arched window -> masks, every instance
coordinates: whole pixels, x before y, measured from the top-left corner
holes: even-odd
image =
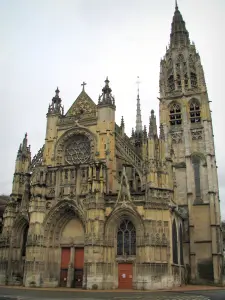
[[[195,193],[196,199],[202,198],[201,197],[201,191],[200,174],[200,165],[201,161],[200,157],[196,156],[193,156],[195,157],[192,157],[192,161],[194,172],[195,189]]]
[[[198,102],[199,101],[194,100],[192,102],[191,100],[190,107],[190,119],[191,123],[200,123],[201,121],[201,115],[200,106]]]
[[[180,105],[176,103],[174,104],[170,107],[170,124],[173,125],[180,125],[182,123],[181,110]]]
[[[173,262],[174,264],[178,264],[178,251],[177,236],[177,228],[175,220],[173,221],[172,230],[172,242],[173,248],[172,246],[173,252]]]
[[[135,255],[136,253],[136,230],[132,222],[128,220],[123,220],[120,224],[120,225],[117,232],[117,255]]]
[[[179,231],[179,235],[180,249],[180,265],[184,265],[183,249],[183,235],[182,226],[180,225]]]
[[[193,72],[192,71],[190,75],[191,81],[191,86],[195,88],[196,86],[197,88],[197,77],[195,73]]]
[[[176,90],[175,89],[174,76],[172,75],[170,75],[168,79],[168,86],[169,92]]]

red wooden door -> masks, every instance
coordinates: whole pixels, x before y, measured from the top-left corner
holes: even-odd
[[[70,260],[70,248],[62,248],[61,253],[61,269],[68,269],[68,267]]]
[[[74,266],[75,269],[83,269],[84,263],[84,248],[75,248]]]
[[[62,248],[61,251],[61,263],[60,280],[60,286],[66,287],[65,286],[67,285],[67,281],[68,267],[70,260],[70,248]]]
[[[83,284],[83,276],[84,258],[84,248],[75,248],[74,266],[74,287],[77,288],[82,288]]]
[[[121,289],[132,289],[132,284],[133,272],[133,268],[132,264],[118,264],[118,288]]]

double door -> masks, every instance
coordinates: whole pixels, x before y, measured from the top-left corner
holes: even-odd
[[[74,261],[74,274],[73,279],[71,283],[71,287],[76,288],[82,288],[83,284],[83,277],[84,257],[84,248],[75,248]],[[62,286],[67,286],[68,272],[68,268],[69,264],[71,261],[71,248],[62,248],[61,265],[60,284]]]

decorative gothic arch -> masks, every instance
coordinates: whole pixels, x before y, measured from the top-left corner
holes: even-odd
[[[140,238],[144,236],[145,228],[144,230],[144,225],[143,221],[137,211],[136,211],[130,207],[125,207],[127,208],[120,208],[117,210],[115,210],[111,213],[106,221],[105,226],[105,236],[106,240],[109,239],[115,238],[117,234],[117,231],[121,223],[125,220],[131,221],[133,225],[134,225],[137,237],[138,238]]]
[[[63,200],[59,202],[58,201],[57,205],[52,208],[49,212],[45,218],[43,223],[45,242],[52,245],[59,242],[59,239],[61,231],[67,222],[76,217],[77,218],[81,221],[82,225],[85,230],[85,218],[84,213],[82,213],[81,209],[79,209],[77,204],[75,201],[69,200]]]
[[[26,245],[28,233],[29,226],[29,222],[28,217],[23,215],[19,215],[15,220],[12,229],[12,242],[13,246],[20,247],[22,252],[22,256],[25,256]]]
[[[55,153],[54,153],[57,163],[65,163],[65,154],[66,148],[73,140],[74,138],[75,142],[77,138],[81,139],[83,136],[83,145],[85,141],[85,143],[88,144],[85,149],[87,148],[87,150],[91,152],[87,155],[89,156],[80,161],[82,162],[80,163],[93,160],[96,152],[96,138],[92,132],[91,132],[86,128],[76,123],[76,127],[65,132],[59,139],[56,144],[55,149]],[[67,159],[66,163],[71,163]],[[82,161],[85,160],[86,158],[86,161]],[[79,152],[82,153],[82,151]]]

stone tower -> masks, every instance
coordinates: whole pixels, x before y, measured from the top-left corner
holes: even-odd
[[[174,153],[174,168],[176,180],[175,191],[175,201],[179,206],[188,208],[189,216],[188,225],[189,238],[184,246],[185,252],[189,254],[186,258],[186,263],[190,265],[192,282],[200,282],[214,279],[215,284],[220,281],[222,261],[221,224],[217,170],[215,154],[214,140],[211,115],[208,96],[201,59],[196,49],[195,44],[190,42],[189,34],[182,16],[176,3],[175,11],[171,28],[170,43],[165,55],[160,64],[160,123],[163,124],[165,135],[167,142],[167,153],[172,150]]]

